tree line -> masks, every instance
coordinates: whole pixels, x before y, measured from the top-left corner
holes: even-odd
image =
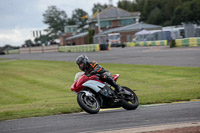
[[[78,8],[72,11],[72,16],[70,17],[68,17],[67,13],[63,10],[62,10],[55,6],[49,6],[47,10],[43,13],[43,22],[48,25],[48,28],[44,30],[48,33],[46,35],[42,35],[39,37],[35,38],[34,42],[31,40],[25,40],[25,44],[22,46],[37,46],[42,44],[46,44],[47,46],[47,43],[51,42],[56,39],[63,33],[64,33],[64,27],[70,25],[78,25],[80,29],[86,25],[87,23],[88,17],[88,13],[82,9]],[[98,3],[93,5],[92,12],[94,14],[98,11],[96,10],[100,11],[106,8],[107,6],[106,4],[102,4]],[[87,16],[84,18],[82,17]],[[54,42],[53,44],[55,44]]]
[[[118,7],[130,12],[134,12],[138,11],[141,13],[140,20],[138,21],[152,24],[165,26],[174,25],[178,25],[182,23],[183,22],[187,23],[188,22],[200,23],[200,0],[120,0],[117,4]],[[79,25],[79,29],[80,28],[87,24],[88,17],[88,13],[82,9],[78,8],[73,11],[71,17],[68,17],[67,13],[63,10],[60,9],[55,6],[49,6],[47,10],[43,13],[43,22],[49,26],[46,30],[48,34],[47,35],[43,35],[35,39],[34,41],[38,44],[38,42],[45,44],[56,39],[63,33],[64,33],[64,27],[70,25]],[[109,5],[103,4],[98,3],[93,5],[92,12],[94,15],[98,10],[100,11],[106,8]],[[25,44],[29,45],[34,43],[30,41],[32,40],[27,40],[26,39]],[[91,37],[90,40],[92,40]]]
[[[200,23],[200,0],[131,0],[133,1],[127,0],[123,0],[118,2],[118,7],[131,12],[137,11],[141,12],[141,16],[140,21],[151,24],[161,25],[163,26],[178,25],[182,24],[182,22],[188,23],[192,22],[193,23]]]
[[[20,48],[16,46],[12,46],[9,44],[4,45],[6,46],[0,47],[0,55],[2,55],[6,54],[7,50],[14,49],[18,49]]]

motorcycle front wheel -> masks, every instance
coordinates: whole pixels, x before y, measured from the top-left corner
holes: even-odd
[[[78,92],[77,99],[78,103],[80,107],[88,113],[93,114],[95,114],[99,112],[100,108],[99,102],[98,101],[94,95],[88,96],[85,94],[87,93],[81,92],[79,94]]]
[[[133,92],[130,88],[126,87],[121,87],[127,91],[131,92],[131,95],[124,95],[124,97],[121,101],[122,107],[127,110],[132,110],[136,109],[139,105],[139,101],[137,96],[134,92],[134,90]]]

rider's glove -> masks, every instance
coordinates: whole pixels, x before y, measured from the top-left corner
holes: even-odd
[[[89,74],[85,76],[89,77],[96,74],[96,71],[93,71]]]

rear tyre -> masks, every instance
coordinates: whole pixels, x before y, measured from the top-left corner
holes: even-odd
[[[88,96],[85,95],[87,94],[83,92],[79,92],[81,93],[78,93],[77,100],[80,107],[88,113],[93,114],[95,114],[99,112],[100,108],[99,102],[98,101],[94,95]]]
[[[124,99],[121,100],[122,107],[127,110],[133,110],[137,108],[139,104],[139,101],[137,96],[130,88],[126,87],[121,87],[124,89],[130,92],[131,92],[131,96],[127,95],[124,95]]]

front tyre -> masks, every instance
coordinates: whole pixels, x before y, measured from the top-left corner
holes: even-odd
[[[80,107],[88,113],[93,114],[95,114],[99,112],[100,108],[99,102],[98,101],[94,95],[93,94],[88,96],[87,96],[85,92],[79,92],[77,96],[77,100]]]
[[[128,91],[132,94],[130,95],[124,95],[124,97],[121,101],[122,107],[127,110],[133,110],[137,108],[139,104],[139,101],[137,96],[130,88],[126,87],[121,87],[127,91]]]

